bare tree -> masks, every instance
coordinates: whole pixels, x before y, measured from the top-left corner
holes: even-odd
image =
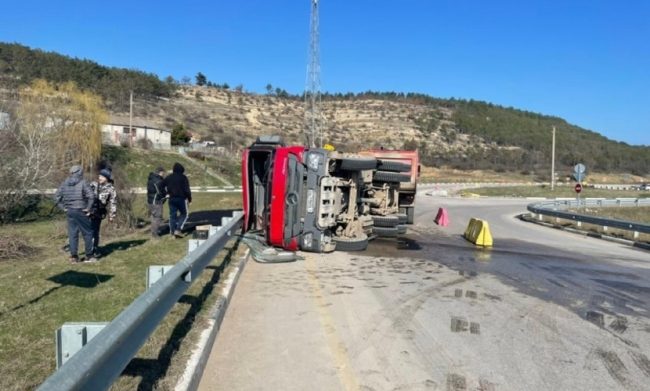
[[[107,119],[100,98],[93,94],[81,91],[72,83],[55,86],[38,79],[30,86],[22,89],[18,94],[19,100],[15,106],[7,108],[9,119],[3,121],[3,129],[0,129],[0,156],[3,156],[3,168],[0,172],[0,223],[12,219],[16,211],[26,204],[31,194],[56,185],[71,164],[81,164],[88,169],[93,168],[101,153],[101,124]]]

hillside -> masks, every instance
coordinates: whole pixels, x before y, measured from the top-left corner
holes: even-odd
[[[403,148],[419,148],[424,164],[435,166],[448,166],[459,169],[487,169],[516,172],[526,175],[546,177],[550,164],[551,128],[557,127],[556,170],[564,175],[578,162],[585,163],[590,171],[611,172],[626,172],[647,176],[650,169],[650,147],[630,145],[610,140],[597,133],[570,124],[562,119],[471,100],[440,99],[420,94],[367,92],[358,94],[324,94],[322,106],[324,125],[323,141],[334,144],[338,149],[352,151],[367,147]],[[278,88],[282,93],[262,95],[243,92],[241,88],[231,89],[211,83],[207,86],[180,85],[172,80],[161,81],[154,75],[136,71],[103,67],[91,61],[74,59],[13,44],[0,44],[0,84],[8,91],[39,76],[54,81],[70,80],[105,97],[108,107],[115,116],[128,115],[128,108],[123,103],[126,83],[137,87],[134,108],[135,121],[146,121],[170,129],[180,122],[189,130],[224,147],[237,150],[250,143],[260,134],[280,134],[289,142],[302,142],[304,109],[300,97],[290,95]]]

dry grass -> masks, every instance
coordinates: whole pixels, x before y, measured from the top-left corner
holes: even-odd
[[[557,198],[576,198],[577,195],[571,186],[566,185],[562,186],[557,186],[552,191],[550,186],[543,185],[541,186],[523,186],[501,187],[490,187],[470,189],[461,191],[461,194],[477,194],[483,196],[510,197],[534,197]],[[592,198],[627,198],[650,197],[650,193],[631,190],[613,190],[586,188],[579,194],[583,198],[589,197]]]
[[[586,215],[616,219],[625,221],[629,221],[641,223],[650,224],[650,207],[615,207],[593,208],[588,208],[572,209],[573,212]]]

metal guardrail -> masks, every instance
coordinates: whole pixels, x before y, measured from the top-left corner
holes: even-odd
[[[114,382],[158,325],[194,281],[240,227],[242,223],[242,212],[235,212],[232,219],[221,227],[200,246],[183,258],[147,291],[141,295],[42,384],[38,389],[42,391],[90,390],[106,390]]]
[[[650,225],[639,223],[584,215],[566,211],[567,208],[590,207],[623,207],[650,206],[650,198],[629,198],[607,199],[588,199],[579,200],[573,199],[546,201],[527,205],[529,211],[536,214],[549,216],[591,224],[631,231],[643,233],[650,233]]]

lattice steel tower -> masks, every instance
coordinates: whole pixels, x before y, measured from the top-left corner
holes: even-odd
[[[310,40],[308,66],[305,93],[305,132],[307,145],[311,147],[322,147],[322,129],[321,106],[320,75],[319,25],[319,0],[310,0],[311,6]]]

